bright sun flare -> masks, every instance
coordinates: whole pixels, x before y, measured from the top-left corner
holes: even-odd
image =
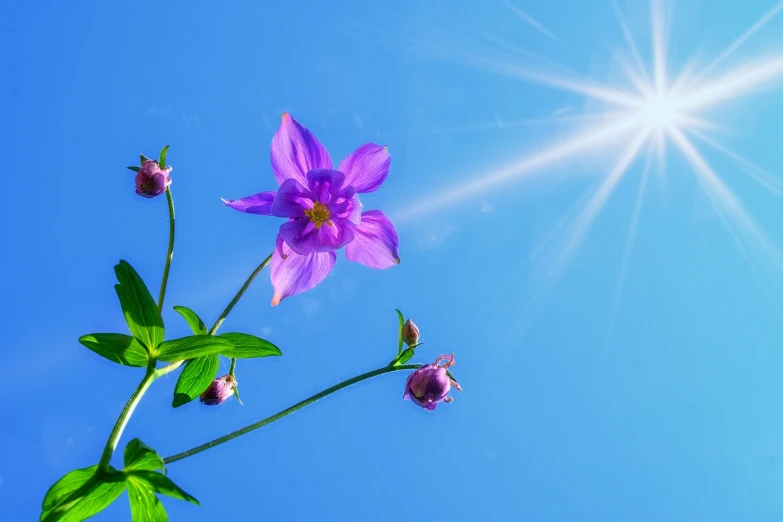
[[[698,72],[692,63],[675,76],[667,69],[666,41],[667,31],[660,0],[651,0],[652,52],[651,63],[643,59],[636,46],[632,32],[615,6],[615,13],[627,47],[626,60],[618,59],[628,83],[623,89],[569,72],[565,68],[487,33],[472,32],[493,46],[493,54],[506,52],[506,59],[500,60],[456,50],[457,46],[431,45],[416,40],[416,46],[447,59],[525,81],[545,85],[606,103],[611,107],[603,113],[583,116],[580,120],[594,123],[549,147],[522,156],[506,164],[484,172],[473,173],[469,180],[437,195],[412,204],[394,217],[399,220],[415,218],[464,200],[475,199],[476,194],[508,183],[524,176],[546,171],[548,167],[605,144],[620,144],[624,147],[616,161],[608,166],[594,192],[588,194],[584,204],[569,213],[564,240],[558,242],[557,254],[541,263],[548,271],[546,282],[521,315],[519,320],[538,305],[562,272],[619,182],[638,158],[643,157],[642,174],[627,237],[615,298],[616,309],[627,269],[652,158],[657,153],[660,165],[665,161],[666,143],[671,143],[688,162],[700,186],[743,255],[752,262],[761,252],[779,268],[783,268],[783,258],[734,193],[722,180],[696,146],[694,138],[729,157],[750,178],[777,195],[783,197],[783,181],[762,169],[707,135],[712,124],[705,119],[708,109],[775,84],[783,78],[783,52],[745,62],[719,75],[712,74],[713,70],[744,44],[783,9],[783,0],[771,9],[706,66]],[[523,21],[550,38],[560,39],[542,24],[525,14]]]
[[[658,95],[656,94],[645,99],[644,103],[639,112],[643,121],[657,130],[667,131],[677,125],[680,118],[680,101],[673,97],[668,95]]]
[[[609,165],[598,186],[571,221],[565,245],[557,259],[548,261],[550,280],[558,276],[620,181],[629,169],[640,157],[644,158],[640,190],[628,236],[628,251],[633,243],[635,226],[653,153],[657,153],[660,162],[664,162],[667,143],[671,143],[687,161],[701,187],[744,255],[751,249],[764,252],[781,268],[783,261],[777,249],[747,211],[740,200],[713,169],[694,143],[695,138],[730,157],[751,178],[779,196],[783,196],[783,182],[705,134],[712,126],[705,114],[711,107],[748,95],[783,79],[783,52],[745,62],[717,76],[710,73],[783,10],[782,0],[700,71],[692,63],[683,68],[679,75],[672,75],[667,66],[666,42],[668,33],[660,0],[651,0],[652,54],[651,63],[643,59],[633,38],[633,34],[615,5],[618,23],[627,46],[626,59],[617,58],[628,83],[623,89],[569,72],[565,68],[485,33],[473,32],[508,56],[503,60],[491,59],[487,56],[458,51],[455,46],[432,45],[429,51],[444,58],[500,74],[582,95],[608,104],[609,108],[603,113],[583,116],[582,121],[599,121],[547,148],[520,157],[504,165],[485,172],[474,173],[469,180],[426,200],[413,203],[394,217],[401,220],[417,217],[464,200],[475,198],[476,194],[502,185],[524,176],[540,172],[557,163],[605,144],[620,144],[624,147],[614,164]],[[558,38],[554,33],[526,15],[524,21],[549,37]],[[416,41],[417,48],[427,50],[426,43]],[[628,255],[626,251],[623,260],[623,274]]]

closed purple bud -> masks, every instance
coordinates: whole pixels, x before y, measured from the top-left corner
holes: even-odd
[[[459,391],[462,391],[460,385],[448,376],[447,369],[455,364],[454,353],[450,356],[444,355],[439,356],[433,364],[422,366],[411,374],[406,381],[405,392],[403,397],[428,410],[434,410],[439,402],[451,403],[454,398],[447,396],[452,386]],[[445,364],[439,364],[445,360]]]
[[[173,167],[168,167],[165,169],[161,169],[158,163],[153,160],[145,160],[138,172],[135,179],[136,189],[136,193],[144,197],[151,198],[155,197],[163,193],[172,181],[169,175]]]
[[[412,346],[417,344],[420,336],[420,332],[417,326],[409,318],[404,324],[402,330],[402,336],[403,340],[408,346]]]
[[[213,405],[219,405],[232,396],[238,383],[232,375],[228,374],[223,376],[216,378],[204,392],[200,396],[201,403],[212,406]]]

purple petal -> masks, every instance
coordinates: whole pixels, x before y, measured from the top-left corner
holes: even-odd
[[[354,230],[355,238],[346,247],[346,256],[349,260],[361,263],[372,268],[383,269],[388,268],[400,262],[398,250],[398,236],[391,221],[380,211],[374,210],[362,213],[360,225]]]
[[[345,175],[341,172],[333,170],[321,169],[315,169],[308,172],[306,176],[307,181],[306,185],[317,201],[328,204],[333,197],[337,197],[340,193],[345,181]]]
[[[355,187],[358,193],[365,193],[377,190],[385,180],[389,173],[391,160],[387,147],[369,143],[361,146],[341,162],[338,169],[346,175],[345,184]]]
[[[281,185],[271,206],[271,214],[276,217],[303,218],[305,215],[305,210],[311,209],[315,203],[313,194],[295,179],[287,179]]]
[[[271,146],[271,158],[274,177],[281,186],[286,179],[294,179],[306,186],[306,173],[313,169],[333,169],[333,164],[325,148],[309,130],[297,122],[287,113],[283,113],[281,125],[273,138]]]
[[[348,222],[357,227],[361,222],[362,210],[363,206],[355,192],[354,187],[347,187],[340,192],[337,197],[330,202],[329,209],[331,219],[338,221]]]
[[[295,253],[305,255],[315,252],[332,252],[339,249],[354,240],[354,226],[340,220],[333,220],[322,224],[319,228],[307,218],[289,220],[279,228],[279,234]]]
[[[283,245],[285,260],[276,249],[273,255],[270,265],[271,280],[275,290],[271,303],[272,307],[278,305],[284,298],[310,290],[322,281],[331,272],[336,260],[336,252],[313,253],[306,256],[299,255],[292,251],[288,245]]]
[[[262,215],[271,215],[272,204],[277,193],[273,191],[267,191],[243,198],[235,200],[231,200],[221,199],[225,204],[231,208],[241,212]]]

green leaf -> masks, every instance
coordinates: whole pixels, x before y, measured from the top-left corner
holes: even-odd
[[[174,310],[178,312],[186,321],[195,335],[204,334],[209,334],[206,326],[197,314],[189,308],[182,306],[173,306]]]
[[[88,468],[72,471],[52,486],[44,499],[40,521],[45,522],[80,522],[103,510],[121,495],[126,486],[125,475],[111,468],[99,476],[95,474],[97,466]]]
[[[397,309],[396,311],[398,316],[399,327],[398,336],[398,355],[402,353],[402,349],[404,341],[403,342],[402,330],[405,322],[403,314]]]
[[[414,354],[414,352],[412,348],[406,348],[408,349],[404,350],[398,360],[397,365],[400,365],[404,364],[412,358]]]
[[[128,476],[128,495],[131,511],[132,521],[137,522],[168,522],[168,517],[164,507],[156,495],[151,485],[144,481],[134,476]]]
[[[142,279],[129,263],[123,260],[114,268],[120,285],[114,285],[127,323],[132,334],[146,346],[154,356],[155,348],[164,340],[164,324],[160,313],[155,302]]]
[[[124,471],[139,470],[143,470],[154,471],[159,470],[165,473],[165,466],[162,457],[153,449],[145,444],[140,439],[135,438],[126,445],[124,452]]]
[[[178,499],[190,502],[196,505],[200,505],[197,499],[196,499],[180,488],[170,479],[162,474],[150,471],[134,471],[129,474],[129,476],[140,479],[150,485],[155,492],[169,496]]]
[[[210,384],[214,379],[219,368],[219,358],[217,354],[213,354],[205,356],[198,357],[187,362],[179,377],[175,387],[172,405],[175,408],[179,407],[192,401],[207,389]]]
[[[111,361],[122,365],[138,367],[146,367],[148,360],[148,351],[133,337],[125,334],[103,333],[85,335],[79,338],[79,342],[90,350]]]
[[[236,385],[233,389],[233,392],[234,396],[241,406],[242,405],[243,405],[238,391],[238,387]]]
[[[146,161],[150,159],[145,156],[146,155],[140,154],[140,164],[144,165],[142,164]]]
[[[71,471],[53,484],[47,492],[42,503],[42,511],[41,519],[42,521],[47,512],[54,508],[57,504],[86,483],[94,474],[97,469],[97,464],[90,467]]]
[[[128,166],[127,168],[135,172],[139,172],[140,170],[140,168],[136,166]]]
[[[193,359],[197,357],[219,353],[233,348],[233,344],[228,340],[217,336],[203,335],[195,335],[173,340],[166,341],[160,344],[156,354],[158,359],[165,362],[172,362]]]
[[[166,167],[166,162],[167,154],[169,147],[169,145],[165,145],[159,154],[159,158],[158,163],[161,169],[165,169]]]
[[[226,350],[221,350],[220,354],[226,357],[235,358],[253,358],[282,355],[281,351],[273,344],[265,340],[252,335],[241,333],[225,333],[218,336],[231,342],[234,346]]]

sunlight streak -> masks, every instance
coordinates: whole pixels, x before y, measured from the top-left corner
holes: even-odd
[[[655,90],[658,95],[662,95],[665,90],[667,85],[666,64],[666,38],[661,11],[661,0],[651,0],[651,16],[653,40],[653,59]]]
[[[755,181],[777,196],[783,197],[783,182],[772,174],[756,165],[748,160],[700,132],[691,130],[691,133],[720,152],[726,155],[738,164],[743,171]]]
[[[550,279],[559,277],[575,251],[581,243],[586,233],[590,228],[615,188],[637,156],[641,148],[647,141],[650,131],[644,129],[631,143],[623,153],[616,165],[603,182],[575,221],[571,236],[561,254],[553,265],[549,275]]]
[[[770,81],[783,78],[783,55],[762,62],[737,68],[712,81],[681,99],[681,107],[685,110],[693,110],[703,108],[724,100],[749,94],[753,89],[758,88]]]
[[[708,65],[701,73],[698,79],[702,78],[710,72],[720,63],[728,57],[778,14],[783,8],[783,2],[780,2],[758,20],[755,24],[739,37],[725,50]]]
[[[745,209],[742,203],[722,181],[687,138],[680,130],[674,129],[671,133],[672,138],[693,168],[706,193],[718,211],[725,210],[734,218],[737,224],[742,226],[758,243],[773,259],[779,267],[783,267],[779,254],[768,239]]]
[[[450,190],[445,191],[420,203],[411,205],[394,215],[394,219],[400,221],[409,220],[431,211],[473,196],[479,192],[518,178],[523,175],[551,165],[572,155],[609,142],[616,137],[633,129],[638,125],[637,118],[627,118],[617,121],[587,129],[566,141],[539,153],[525,156],[509,165],[482,174],[455,186]]]
[[[621,265],[610,314],[610,321],[608,338],[611,338],[613,331],[619,305],[621,298],[630,261],[631,254],[636,240],[636,234],[639,218],[641,211],[652,159],[652,144],[648,144],[646,159],[638,189],[633,212],[629,226],[626,241],[621,260]],[[602,359],[605,359],[605,353]]]

